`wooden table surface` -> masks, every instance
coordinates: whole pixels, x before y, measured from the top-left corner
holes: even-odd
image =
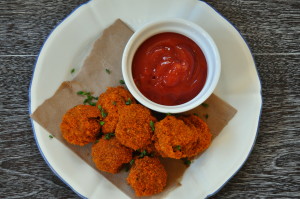
[[[213,198],[300,198],[300,102],[300,0],[294,0],[209,0],[206,1],[236,26],[248,43],[253,53],[262,86],[263,106],[258,135],[254,148],[249,158],[241,169]],[[50,32],[73,10],[87,0],[0,0],[0,133],[1,137],[0,153],[1,157],[0,168],[0,198],[80,198],[53,173],[43,159],[35,143],[29,117],[28,106],[29,102],[28,91],[35,63],[40,50]]]

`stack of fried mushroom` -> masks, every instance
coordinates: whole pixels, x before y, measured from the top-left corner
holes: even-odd
[[[88,105],[78,105],[69,110],[64,116],[60,127],[63,136],[66,141],[72,144],[82,146],[90,143],[94,143],[92,147],[92,157],[96,166],[99,170],[111,173],[118,173],[125,165],[130,166],[130,170],[127,181],[134,190],[137,196],[148,196],[162,192],[167,182],[167,173],[159,158],[167,157],[176,159],[191,158],[199,154],[209,147],[212,136],[206,123],[197,116],[193,115],[188,115],[174,116],[167,114],[162,120],[158,121],[151,113],[149,109],[137,103],[131,94],[123,87],[111,87],[99,96],[96,104]]]

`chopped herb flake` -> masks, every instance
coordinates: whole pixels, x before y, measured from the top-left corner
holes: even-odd
[[[116,106],[116,101],[113,101],[112,104]]]
[[[104,139],[108,140],[115,136],[115,134],[113,133],[107,133],[106,135],[105,133]]]
[[[77,94],[79,95],[86,96],[86,98],[83,102],[83,104],[88,104],[92,106],[95,106],[96,104],[96,103],[92,101],[94,100],[98,100],[98,97],[96,97],[92,96],[90,92],[78,91]]]
[[[89,99],[85,99],[83,102],[83,104],[87,104],[89,101]]]
[[[94,142],[95,144],[99,142],[99,139],[98,139]]]
[[[105,69],[106,73],[110,74],[112,72],[108,69]]]
[[[191,162],[192,164],[191,160],[189,160],[185,158],[186,159],[183,159],[184,164],[188,166],[190,166]]]
[[[202,103],[201,105],[206,108],[208,108],[210,106],[206,103]]]
[[[208,119],[209,115],[207,114],[206,113],[205,118]]]
[[[200,115],[197,113],[193,113],[193,115],[198,116]]]
[[[92,94],[90,92],[78,91],[77,94],[80,95],[90,96]]]
[[[88,104],[92,106],[96,106],[96,103],[94,102],[90,102],[89,100]]]
[[[142,158],[145,156],[147,156],[147,152],[148,151],[144,150],[140,153],[139,157]]]
[[[146,157],[144,156],[154,157],[154,154],[150,153],[149,153],[145,150],[142,151],[142,152],[140,150],[134,151],[133,157],[134,156],[138,156],[140,158]]]
[[[170,113],[166,113],[167,116],[170,116],[172,114]]]
[[[108,113],[101,107],[103,106],[98,105],[98,109],[101,111],[101,115],[103,118],[107,117]]]
[[[101,121],[98,123],[102,126],[106,123],[103,121]]]
[[[50,140],[51,139],[55,137],[53,135],[49,135]]]
[[[120,80],[120,82],[119,80],[120,84],[125,84],[124,80]]]
[[[104,109],[101,110],[101,115],[103,118],[107,117],[107,115],[108,113],[104,111]]]
[[[133,165],[135,161],[133,158],[130,162],[130,165]]]
[[[191,163],[191,161],[189,160],[185,160],[184,163],[185,164],[189,166]]]
[[[129,105],[133,102],[132,101],[129,97],[128,100],[124,103],[127,105]]]
[[[181,147],[182,146],[178,145],[173,148],[176,150],[177,150],[181,151]]]
[[[151,131],[154,132],[155,130],[154,122],[152,121],[150,121],[150,123]]]
[[[75,71],[74,67],[73,69],[70,70],[72,71],[70,71],[72,75]]]

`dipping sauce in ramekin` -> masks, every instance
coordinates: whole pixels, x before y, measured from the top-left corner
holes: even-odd
[[[187,37],[177,33],[167,32],[154,35],[141,44],[134,56],[132,64],[132,73],[134,81],[137,87],[143,95],[152,101],[164,105],[178,105],[189,101],[199,94],[204,86],[207,76],[207,65],[205,57],[202,51],[196,43]]]
[[[129,40],[124,50],[122,58],[122,72],[124,80],[128,89],[138,102],[155,111],[165,113],[179,113],[191,110],[205,101],[211,95],[217,84],[221,70],[221,64],[218,49],[210,35],[198,25],[192,22],[181,19],[162,19],[144,25],[135,31]]]

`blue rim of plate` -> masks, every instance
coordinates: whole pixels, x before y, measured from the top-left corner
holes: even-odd
[[[40,153],[48,166],[56,176],[74,192],[80,197],[84,199],[88,198],[84,196],[77,191],[60,176],[51,165],[43,153],[39,144],[36,136],[36,132],[34,128],[33,120],[34,119],[30,118],[32,128],[34,136],[34,138]],[[258,124],[253,144],[245,160],[232,176],[228,178],[228,180],[221,185],[216,191],[206,196],[206,198],[208,198],[216,194],[234,177],[244,165],[252,152],[257,139],[259,126],[260,121],[262,112],[263,99],[261,96],[261,107],[259,115]],[[254,62],[255,68],[260,84],[261,86],[261,82],[259,74],[257,70],[257,69],[254,57],[252,53],[251,49],[246,41],[246,40],[238,29],[218,11],[214,8],[209,3],[199,0],[200,1],[206,4],[211,8],[224,19],[237,31],[246,44]],[[40,56],[41,51],[46,43],[50,36],[57,27],[63,23],[66,19],[80,8],[85,5],[91,2],[93,0],[89,0],[88,2],[82,4],[76,8],[69,14],[60,22],[55,26],[47,37],[44,43],[40,49],[40,50],[35,63],[32,77],[34,77],[34,74],[37,62]],[[29,90],[29,112],[30,116],[32,114],[31,105],[31,93],[32,83],[33,79],[31,79]],[[260,87],[260,94],[262,97],[262,92]]]

